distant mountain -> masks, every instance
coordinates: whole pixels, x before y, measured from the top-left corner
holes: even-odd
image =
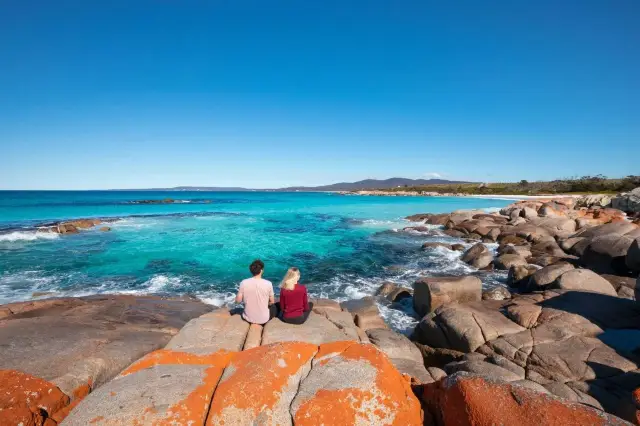
[[[251,189],[239,187],[216,187],[194,186],[182,186],[170,188],[129,189],[128,191],[232,191],[276,191],[280,192],[291,191],[351,191],[373,189],[387,189],[399,187],[439,184],[447,184],[470,183],[463,181],[455,181],[440,179],[419,179],[397,178],[392,178],[383,180],[368,179],[355,182],[344,182],[321,186],[311,187],[298,186],[275,189]]]
[[[440,179],[419,179],[397,178],[392,178],[383,180],[369,179],[353,182],[343,182],[329,185],[313,187],[291,187],[279,189],[281,191],[349,191],[373,189],[388,189],[397,187],[426,185],[439,184],[447,184],[470,183],[462,181],[455,181]]]

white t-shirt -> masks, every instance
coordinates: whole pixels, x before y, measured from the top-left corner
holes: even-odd
[[[272,283],[265,279],[253,277],[242,281],[239,287],[239,292],[242,296],[244,304],[243,318],[250,323],[263,324],[269,321],[269,300],[274,294]]]

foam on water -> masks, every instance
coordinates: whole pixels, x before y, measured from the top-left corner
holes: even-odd
[[[21,242],[28,241],[45,240],[49,240],[59,238],[59,234],[54,232],[36,231],[14,231],[4,234],[0,234],[0,242]]]

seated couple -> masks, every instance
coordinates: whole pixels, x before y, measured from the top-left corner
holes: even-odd
[[[275,303],[273,287],[271,282],[262,278],[264,270],[264,263],[260,260],[255,260],[249,268],[253,277],[242,281],[235,301],[237,303],[244,303],[243,319],[248,322],[263,325],[277,315],[284,322],[292,324],[304,324],[314,304],[308,302],[308,297],[306,287],[298,283],[300,276],[300,272],[298,268],[293,267],[288,270],[281,284],[279,305]]]

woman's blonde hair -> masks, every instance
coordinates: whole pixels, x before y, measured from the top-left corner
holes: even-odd
[[[300,270],[296,267],[289,268],[280,285],[281,289],[293,290],[295,286],[298,282],[300,278]]]

